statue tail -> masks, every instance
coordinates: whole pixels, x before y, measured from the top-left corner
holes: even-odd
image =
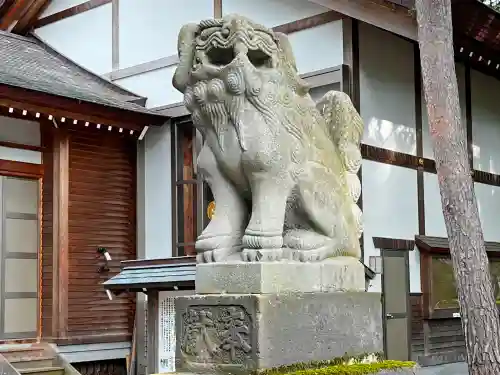
[[[343,92],[333,91],[328,91],[317,104],[317,108],[325,120],[327,129],[333,142],[336,146],[342,163],[346,172],[346,181],[349,195],[352,199],[352,211],[359,228],[358,232],[360,237],[362,232],[361,213],[357,203],[361,194],[361,185],[357,174],[361,166],[362,161],[362,157],[360,149],[360,144],[364,128],[363,120],[355,108],[349,96]]]

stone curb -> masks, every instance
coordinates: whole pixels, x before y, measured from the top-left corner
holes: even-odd
[[[384,370],[371,375],[414,375],[418,374],[418,367],[414,367],[414,368],[401,369],[393,370]]]

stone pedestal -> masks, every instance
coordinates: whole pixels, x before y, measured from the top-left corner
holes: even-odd
[[[203,294],[232,293],[243,294],[248,293],[252,294],[269,293],[312,292],[355,291],[365,291],[365,277],[363,264],[354,258],[346,257],[336,257],[321,262],[309,263],[288,261],[284,262],[226,262],[201,264],[197,265],[196,280],[196,294]]]
[[[279,366],[338,358],[348,354],[354,356],[383,351],[381,295],[364,291],[364,269],[362,264],[356,260],[338,258],[319,263],[292,263],[286,262],[264,263],[217,263],[197,265],[196,296],[178,297],[175,302],[177,339],[176,372],[196,372],[244,374]]]
[[[358,355],[369,353],[381,352],[383,348],[380,294],[361,292],[321,292],[317,293],[302,293],[246,295],[208,295],[177,298],[175,308],[177,316],[176,323],[177,341],[176,372],[198,372],[249,373],[257,370],[292,364],[334,359],[347,354]]]

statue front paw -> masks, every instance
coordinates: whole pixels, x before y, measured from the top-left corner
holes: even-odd
[[[198,238],[195,246],[198,253],[197,258],[197,263],[203,263],[218,262],[230,260],[231,256],[237,253],[241,252],[242,245],[241,240],[241,233],[224,234],[214,234],[203,232]],[[238,259],[238,256],[234,257]]]
[[[246,230],[242,240],[243,246],[246,249],[272,249],[281,248],[283,245],[283,236],[280,234],[266,234],[258,232]]]
[[[255,232],[247,229],[242,240],[243,249],[242,256],[242,260],[249,262],[259,261],[263,262],[268,261],[277,261],[283,259],[283,238],[281,234]]]
[[[237,246],[239,247],[214,249],[212,250],[198,251],[197,258],[197,263],[207,263],[220,262],[234,260],[239,260],[240,258],[241,246]]]
[[[284,252],[282,248],[277,248],[273,249],[244,249],[241,254],[241,259],[245,262],[266,262],[279,261],[283,259]]]

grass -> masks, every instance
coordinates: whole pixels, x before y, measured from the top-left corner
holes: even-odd
[[[383,370],[411,369],[416,365],[415,362],[410,362],[387,360],[382,360],[380,355],[377,354],[378,361],[373,363],[360,363],[365,356],[361,356],[352,358],[355,363],[347,364],[351,358],[347,356],[327,361],[296,364],[288,366],[284,366],[262,371],[259,375],[367,375],[376,374]]]
[[[376,374],[383,370],[395,370],[407,368],[413,368],[416,364],[413,362],[389,361],[376,362],[378,363],[364,364],[360,363],[356,364],[347,364],[335,365],[314,369],[299,370],[285,374],[289,375],[361,375]]]

